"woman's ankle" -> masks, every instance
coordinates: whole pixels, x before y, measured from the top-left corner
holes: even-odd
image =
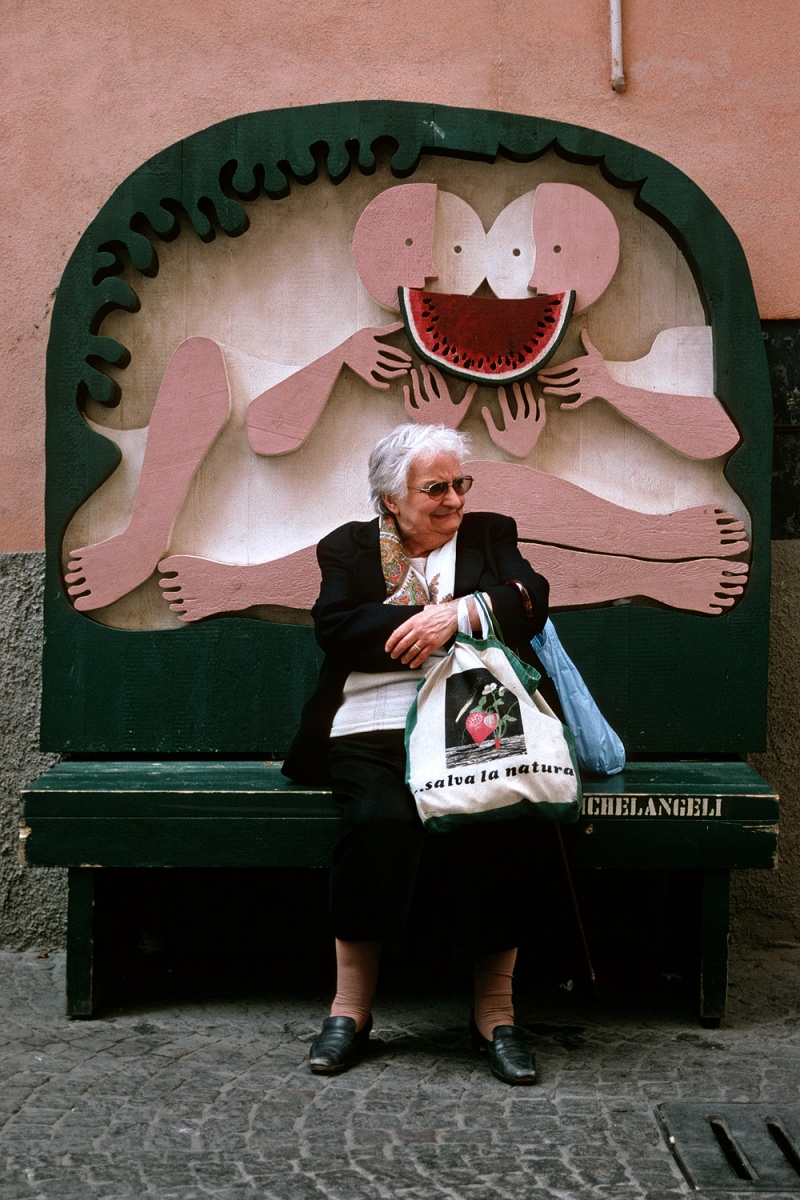
[[[360,1032],[366,1025],[371,1015],[373,1001],[376,989],[381,949],[381,943],[377,941],[349,942],[336,939],[337,974],[337,990],[331,1007],[330,1016],[347,1016],[356,1022],[356,1032]]]
[[[516,948],[478,957],[474,964],[474,1022],[479,1032],[487,1040],[491,1042],[494,1030],[498,1025],[515,1025],[512,990],[513,986],[513,974],[517,953]]]
[[[338,1004],[336,998],[331,1006],[330,1017],[346,1017],[354,1020],[356,1028],[354,1032],[358,1033],[368,1025],[371,1015],[371,1009],[365,1013],[363,1009],[355,1010],[352,1005]]]

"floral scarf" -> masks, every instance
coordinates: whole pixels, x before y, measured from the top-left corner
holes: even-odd
[[[398,528],[393,517],[387,514],[380,517],[380,551],[382,568],[388,595],[384,603],[405,606],[443,603],[453,599],[457,533],[443,546],[431,553],[427,558],[424,576],[410,561],[403,547]]]

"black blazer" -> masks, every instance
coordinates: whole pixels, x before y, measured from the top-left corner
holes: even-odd
[[[384,652],[384,646],[391,632],[420,610],[421,606],[385,605],[386,589],[379,553],[379,520],[346,523],[321,540],[316,551],[322,575],[321,592],[312,610],[317,640],[325,655],[317,689],[303,710],[300,727],[286,759],[282,772],[299,782],[328,783],[327,748],[331,725],[350,671],[375,672],[410,669]],[[547,618],[549,585],[518,552],[516,523],[510,518],[490,513],[466,513],[458,533],[454,594],[458,597],[482,590],[491,597],[493,612],[507,643],[522,657],[540,667],[530,648],[530,639],[542,629]],[[533,617],[526,618],[522,599],[516,588],[505,583],[509,578],[523,581],[533,603]]]

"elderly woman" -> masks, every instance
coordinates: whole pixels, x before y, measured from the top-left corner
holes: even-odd
[[[472,593],[482,592],[509,645],[530,658],[530,638],[542,629],[547,616],[548,584],[520,555],[514,521],[496,514],[463,512],[472,480],[462,464],[468,449],[466,437],[445,427],[403,424],[376,444],[369,462],[370,495],[380,518],[367,523],[350,522],[325,537],[317,547],[323,585],[313,611],[317,640],[326,655],[316,693],[304,711],[300,730],[283,770],[294,779],[312,779],[316,765],[327,756],[334,795],[344,815],[344,833],[334,856],[331,874],[331,918],[336,941],[337,989],[330,1013],[311,1048],[310,1069],[328,1075],[348,1068],[364,1053],[372,1025],[372,1007],[382,943],[400,943],[424,894],[425,921],[474,958],[475,998],[471,1026],[475,1047],[488,1052],[492,1073],[509,1084],[532,1084],[536,1066],[513,1019],[512,978],[523,919],[526,864],[520,819],[492,822],[443,834],[425,833],[405,781],[404,729],[407,715],[425,671],[451,646],[458,627],[459,597],[467,598],[461,616],[477,632],[481,622]],[[435,887],[434,899],[421,885],[424,878]]]

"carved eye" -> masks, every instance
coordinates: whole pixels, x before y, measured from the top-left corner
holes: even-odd
[[[561,246],[559,245],[554,245],[553,250],[553,252],[557,254],[561,252]]]
[[[513,256],[515,257],[519,257],[522,251],[518,248],[514,248],[512,252]]]
[[[455,245],[454,248],[454,253],[459,255],[462,251],[462,247],[459,245]]]
[[[405,245],[409,247],[413,245],[413,239],[408,237],[405,241]]]

